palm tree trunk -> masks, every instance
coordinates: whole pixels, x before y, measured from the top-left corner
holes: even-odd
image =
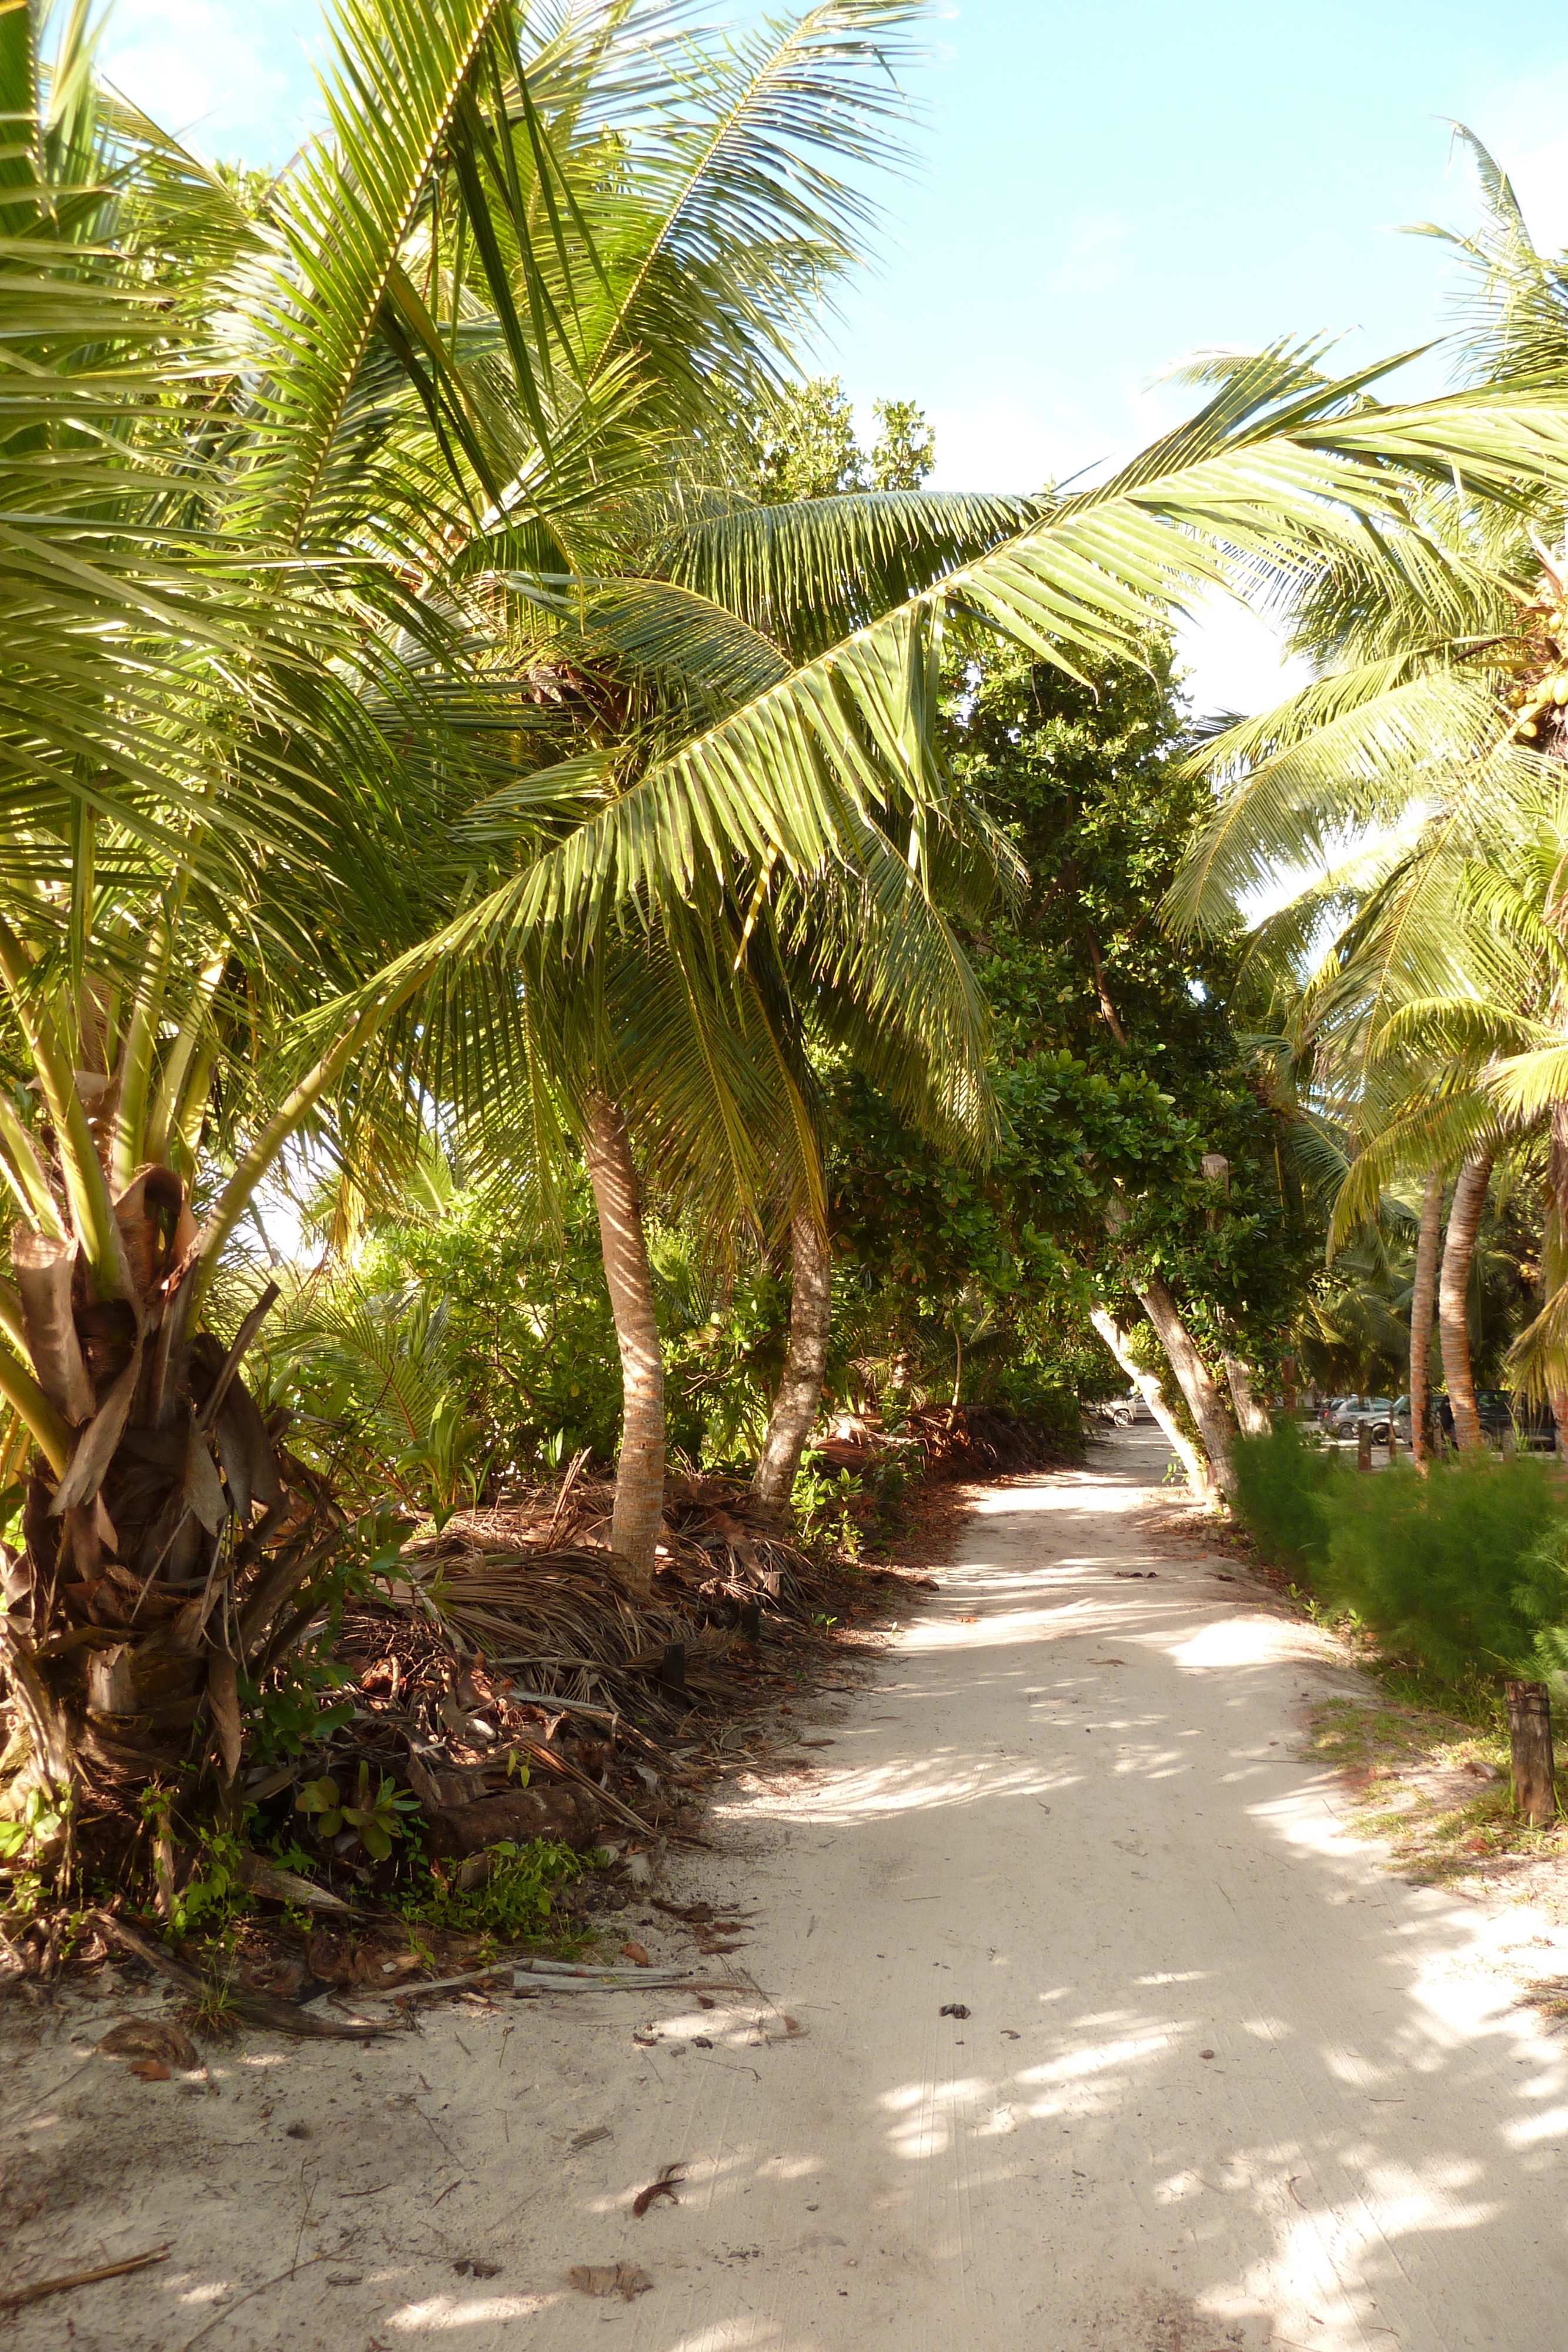
[[[1156,1376],[1137,1367],[1129,1351],[1126,1336],[1106,1309],[1098,1307],[1091,1310],[1091,1322],[1126,1375],[1144,1396],[1168,1444],[1182,1464],[1190,1486],[1196,1494],[1211,1500],[1215,1488],[1207,1458],[1193,1445],[1172,1413]]]
[[[1489,1150],[1476,1150],[1464,1161],[1456,1184],[1444,1247],[1438,1297],[1438,1318],[1444,1372],[1458,1444],[1461,1453],[1481,1453],[1485,1447],[1476,1400],[1468,1332],[1468,1294],[1477,1237],[1490,1182],[1493,1157]]]
[[[1227,1351],[1223,1362],[1239,1426],[1244,1435],[1264,1437],[1271,1432],[1271,1421],[1268,1409],[1258,1398],[1253,1388],[1250,1368],[1238,1356]]]
[[[1137,1293],[1166,1351],[1207,1455],[1214,1485],[1228,1498],[1235,1487],[1232,1429],[1219,1390],[1186,1328],[1173,1293],[1162,1276],[1155,1275],[1137,1286]]]
[[[826,1238],[809,1209],[799,1209],[790,1222],[792,1279],[788,1352],[762,1451],[751,1482],[751,1493],[761,1508],[778,1522],[786,1519],[801,1452],[820,1406],[831,1327],[831,1258]]]
[[[1543,1223],[1542,1277],[1543,1302],[1550,1302],[1568,1279],[1568,1105],[1559,1101],[1552,1106]],[[1555,1447],[1559,1456],[1568,1456],[1568,1385],[1563,1384],[1560,1369],[1556,1379],[1547,1391],[1555,1428]]]
[[[1204,1447],[1210,1469],[1209,1485],[1228,1497],[1234,1492],[1233,1426],[1215,1381],[1186,1329],[1175,1297],[1165,1279],[1156,1273],[1132,1285],[1162,1343]],[[1114,1238],[1127,1223],[1128,1211],[1118,1191],[1107,1196],[1103,1212],[1104,1225]]]
[[[1444,1175],[1440,1168],[1430,1171],[1424,1196],[1418,1234],[1411,1306],[1409,1381],[1412,1454],[1418,1468],[1425,1469],[1431,1456],[1427,1423],[1430,1408],[1429,1359],[1441,1234]]]
[[[597,1093],[589,1099],[585,1157],[598,1214],[603,1263],[622,1370],[622,1425],[612,1529],[612,1548],[628,1562],[633,1591],[650,1596],[663,1513],[665,1433],[663,1360],[641,1205],[640,1189],[623,1113],[619,1103]]]

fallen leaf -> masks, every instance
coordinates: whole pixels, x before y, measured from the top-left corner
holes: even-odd
[[[500,2265],[476,2259],[459,2259],[453,2263],[454,2272],[460,2275],[469,2275],[480,2279],[493,2278],[500,2274]]]
[[[655,2179],[638,2193],[633,2201],[632,2211],[637,2218],[643,2218],[657,2200],[666,2197],[672,2204],[678,2204],[679,2200],[675,2193],[676,2185],[684,2179],[684,2164],[672,2163],[664,2166]]]
[[[967,2006],[960,2003],[948,2003],[941,2006],[939,2015],[958,2020],[969,2019],[971,2012]]]
[[[636,2266],[622,2263],[605,2265],[575,2265],[567,2273],[568,2282],[575,2289],[591,2296],[607,2297],[618,2294],[628,2303],[637,2295],[651,2290],[653,2284],[653,2277]]]
[[[162,2020],[127,2020],[109,2029],[96,2046],[105,2055],[159,2060],[183,2069],[195,2069],[202,2062],[189,2036],[180,2027]]]
[[[1217,2054],[1212,2048],[1203,2050],[1198,2053],[1203,2060],[1213,2060]]]
[[[133,2061],[129,2069],[130,2073],[140,2079],[150,2082],[165,2082],[171,2079],[171,2069],[161,2061],[150,2058]]]
[[[650,1955],[644,1947],[636,1941],[628,1941],[620,1948],[622,1954],[641,1967],[650,1966]]]

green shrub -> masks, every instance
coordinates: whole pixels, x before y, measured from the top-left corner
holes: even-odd
[[[1328,1554],[1332,1498],[1349,1475],[1323,1448],[1304,1439],[1295,1423],[1284,1421],[1268,1435],[1239,1439],[1235,1451],[1238,1509],[1263,1558],[1282,1568],[1314,1578]]]
[[[1551,1465],[1523,1457],[1498,1462],[1487,1459],[1433,1464],[1424,1478],[1412,1465],[1395,1464],[1375,1475],[1339,1475],[1322,1491],[1329,1532],[1326,1560],[1314,1569],[1314,1580],[1325,1598],[1354,1610],[1389,1649],[1456,1683],[1472,1672],[1532,1677],[1552,1670],[1568,1617],[1568,1519],[1559,1477]]]
[[[489,1872],[476,1885],[463,1889],[453,1874],[435,1874],[424,1864],[415,1886],[404,1892],[398,1905],[409,1921],[508,1942],[544,1933],[552,1907],[551,1887],[580,1875],[584,1861],[564,1845],[549,1840],[535,1840],[520,1844],[504,1841],[488,1850]]]

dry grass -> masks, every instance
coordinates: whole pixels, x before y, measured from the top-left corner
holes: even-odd
[[[1437,1883],[1487,1874],[1490,1864],[1560,1860],[1568,1855],[1568,1823],[1562,1819],[1546,1830],[1532,1830],[1514,1812],[1507,1733],[1432,1709],[1377,1701],[1334,1699],[1315,1709],[1307,1755],[1337,1767],[1356,1803],[1351,1824],[1359,1833],[1388,1841],[1393,1870]],[[1559,1772],[1559,1808],[1568,1798],[1568,1772]]]

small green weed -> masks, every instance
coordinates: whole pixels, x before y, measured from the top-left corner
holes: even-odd
[[[51,1845],[65,1827],[68,1816],[64,1808],[46,1796],[42,1790],[35,1789],[28,1793],[25,1811],[21,1817],[0,1820],[0,1864],[10,1864]]]
[[[329,1841],[347,1827],[356,1832],[364,1849],[375,1861],[385,1861],[392,1853],[394,1841],[407,1834],[407,1815],[419,1811],[417,1798],[398,1792],[394,1782],[383,1774],[372,1792],[370,1767],[361,1761],[352,1802],[343,1800],[338,1781],[329,1775],[303,1785],[296,1797],[296,1810],[314,1818],[319,1836]]]
[[[421,1867],[413,1884],[398,1897],[398,1907],[406,1920],[435,1928],[483,1936],[502,1944],[539,1935],[549,1919],[552,1888],[580,1874],[584,1864],[570,1848],[550,1840],[534,1840],[519,1845],[507,1841],[490,1849],[491,1865],[488,1875],[479,1884],[466,1888],[426,1864]]]
[[[232,1937],[236,1920],[252,1907],[253,1900],[237,1875],[243,1849],[239,1840],[229,1832],[215,1830],[200,1832],[201,1859],[183,1887],[174,1894],[168,1924],[172,1937],[179,1940],[194,1932],[226,1945]]]

